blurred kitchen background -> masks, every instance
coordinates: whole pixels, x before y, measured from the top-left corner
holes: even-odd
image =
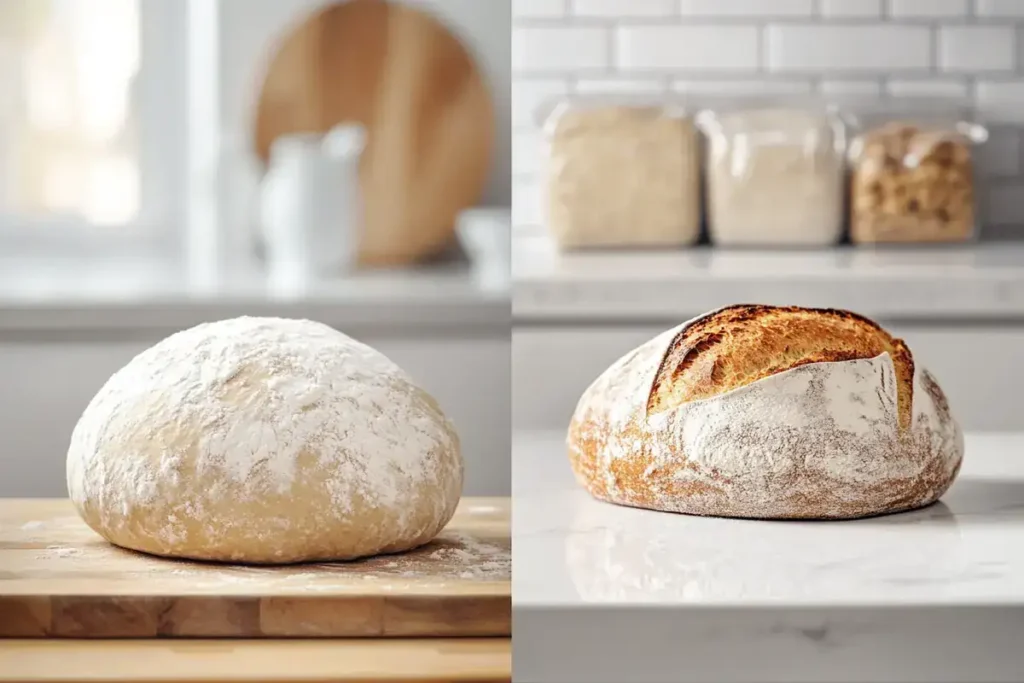
[[[108,377],[135,354],[175,331],[204,322],[243,314],[315,318],[380,349],[435,395],[460,430],[467,466],[466,495],[509,494],[509,444],[510,0],[353,0],[330,4],[313,0],[0,0],[0,434],[0,496],[65,496],[64,459],[71,430],[84,407]]]
[[[1024,427],[1019,401],[1024,379],[1024,29],[1024,2],[1017,0],[513,0],[512,77],[513,171],[513,429],[564,429],[582,391],[611,362],[655,334],[715,307],[742,302],[847,308],[874,317],[908,341],[918,359],[936,373],[967,430],[1016,430]],[[833,152],[826,114],[808,123],[791,112],[814,113],[823,101],[862,111],[845,136],[842,156]],[[793,109],[775,124],[744,113],[742,102],[758,100]],[[711,109],[701,128],[707,148],[699,170],[694,130],[679,122],[697,107]],[[662,113],[633,116],[607,108],[626,102],[664,106]],[[754,133],[780,133],[784,143],[756,148]],[[749,177],[728,164],[744,156]],[[629,213],[630,220],[601,221],[611,212]],[[692,210],[703,195],[703,219]],[[792,137],[798,125],[814,136]],[[658,220],[675,210],[672,226]]]

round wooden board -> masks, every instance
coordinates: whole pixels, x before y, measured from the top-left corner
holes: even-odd
[[[494,105],[487,84],[466,48],[439,20],[417,9],[379,0],[351,0],[326,7],[292,30],[279,45],[268,66],[257,105],[255,128],[256,151],[266,162],[273,139],[292,132],[324,132],[343,121],[357,121],[367,126],[368,140],[361,167],[364,216],[360,247],[360,262],[373,265],[404,265],[437,253],[450,245],[458,212],[479,202],[488,176],[495,135]]]

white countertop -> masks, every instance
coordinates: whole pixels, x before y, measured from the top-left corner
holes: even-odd
[[[869,316],[892,319],[1024,319],[1024,243],[984,243],[976,245],[877,249],[848,247],[812,250],[732,250],[701,247],[686,250],[634,252],[597,251],[559,254],[544,234],[526,233],[513,240],[513,318],[518,322],[573,321],[678,321],[721,306],[739,302],[785,304],[852,309]]]
[[[936,505],[917,512],[852,522],[766,522],[701,518],[627,508],[595,501],[576,484],[568,464],[563,433],[523,433],[513,438],[513,601],[517,665],[522,660],[524,680],[681,681],[1018,681],[1024,680],[1024,441],[1024,434],[968,434],[964,468],[950,492]]]
[[[510,315],[509,286],[480,281],[465,264],[448,264],[416,269],[367,271],[343,277],[301,281],[273,278],[256,271],[219,275],[193,272],[166,261],[122,258],[93,261],[48,259],[44,261],[0,260],[0,332],[81,329],[178,329],[208,320],[244,315],[304,317],[348,325],[451,332],[456,329],[507,335]]]

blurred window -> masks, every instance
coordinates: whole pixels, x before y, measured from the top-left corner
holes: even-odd
[[[184,78],[185,59],[170,52],[185,38],[167,34],[185,22],[167,21],[166,13],[183,0],[0,0],[0,234],[68,241],[84,237],[115,236],[121,240],[151,238],[170,223],[169,208],[175,205],[173,173],[180,165],[185,128],[182,115],[174,115],[174,102],[159,99],[176,95],[174,84]],[[178,146],[159,142],[180,136]]]

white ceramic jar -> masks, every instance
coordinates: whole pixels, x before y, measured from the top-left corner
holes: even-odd
[[[342,125],[327,134],[295,134],[277,138],[271,148],[270,165],[261,187],[261,220],[268,268],[273,272],[300,275],[321,275],[341,272],[355,265],[362,216],[358,166],[365,139],[364,129],[356,125]]]

